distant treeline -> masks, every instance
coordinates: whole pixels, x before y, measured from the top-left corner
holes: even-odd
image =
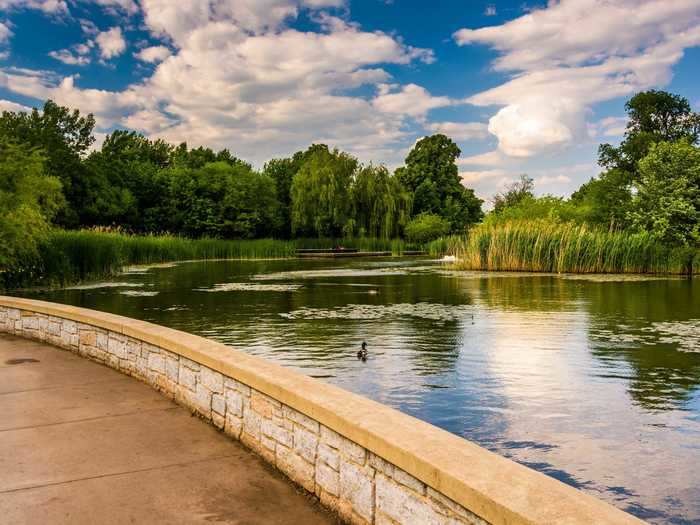
[[[286,158],[271,159],[259,170],[225,150],[171,144],[122,130],[109,134],[100,148],[94,149],[94,118],[48,101],[40,112],[3,112],[0,118],[0,281],[13,281],[6,276],[48,273],[46,254],[62,229],[111,228],[134,235],[162,236],[184,246],[187,239],[216,239],[229,240],[322,238],[333,239],[373,238],[384,241],[401,238],[422,245],[448,235],[465,236],[476,226],[468,246],[474,246],[477,231],[487,234],[489,244],[510,242],[514,223],[518,232],[535,231],[585,231],[587,236],[604,233],[637,239],[646,234],[648,242],[674,252],[681,267],[691,272],[700,242],[700,119],[683,97],[660,91],[639,93],[627,102],[628,126],[620,145],[601,144],[599,151],[600,175],[583,184],[570,198],[535,196],[533,180],[526,175],[493,198],[493,209],[484,216],[481,200],[461,184],[456,162],[461,151],[449,137],[439,134],[420,139],[410,151],[403,166],[391,173],[382,165],[362,164],[350,154],[317,143]],[[625,256],[629,263],[578,264],[599,269],[637,268],[646,271],[664,266],[645,263],[648,251],[631,251]],[[505,264],[516,269],[558,266],[535,263],[539,247],[520,252],[521,264]],[[477,252],[464,253],[470,267],[503,267],[503,263],[484,263],[483,239]],[[584,261],[592,257],[585,247],[571,252]]]

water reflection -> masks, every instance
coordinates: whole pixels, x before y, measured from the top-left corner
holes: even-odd
[[[471,273],[453,272],[424,260],[312,261],[192,262],[149,270],[133,270],[103,285],[38,294],[41,298],[120,313],[207,336],[381,401],[596,495],[655,523],[700,523],[700,297],[698,282],[678,279]],[[362,340],[369,342],[369,359],[365,364],[355,357]]]

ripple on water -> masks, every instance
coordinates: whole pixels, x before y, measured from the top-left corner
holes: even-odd
[[[160,292],[156,291],[134,290],[126,290],[118,292],[121,295],[139,297],[150,297],[158,295]]]
[[[684,321],[654,322],[646,326],[639,328],[635,332],[631,332],[632,328],[625,325],[618,325],[617,330],[598,329],[593,335],[594,339],[602,343],[611,344],[618,346],[641,345],[655,345],[659,343],[676,345],[678,350],[688,352],[700,352],[700,319],[692,319]]]
[[[235,283],[222,283],[213,285],[211,288],[197,288],[196,291],[211,292],[249,291],[266,292],[293,292],[303,287],[299,284],[265,284],[253,283],[237,282]]]
[[[264,274],[259,274],[252,277],[253,280],[277,280],[300,279],[309,279],[331,277],[335,278],[340,277],[368,277],[394,275],[406,275],[407,271],[404,269],[380,268],[372,269],[354,269],[338,268],[338,269],[293,271]]]
[[[110,288],[133,287],[142,287],[144,283],[122,282],[101,282],[95,283],[78,285],[70,286],[64,289],[71,290],[90,290],[104,288]]]

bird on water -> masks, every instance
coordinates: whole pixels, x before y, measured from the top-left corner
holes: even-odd
[[[357,357],[363,361],[366,361],[368,353],[367,346],[366,342],[364,341],[363,340],[361,349],[357,352]]]

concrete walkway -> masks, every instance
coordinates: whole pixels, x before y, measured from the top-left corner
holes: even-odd
[[[0,523],[150,523],[326,524],[337,522],[290,483],[247,450],[139,381],[65,351],[44,344],[0,334]]]

